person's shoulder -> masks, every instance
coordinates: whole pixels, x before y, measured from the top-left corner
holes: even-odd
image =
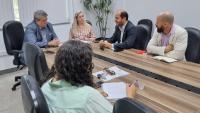
[[[89,98],[94,97],[98,95],[99,95],[99,94],[98,90],[92,87],[88,86],[84,86],[85,91],[87,91],[87,97]]]
[[[185,30],[184,28],[180,26],[175,24],[174,27],[175,25],[175,32],[177,35],[186,34],[187,34],[186,28]]]
[[[27,29],[36,29],[37,27],[36,23],[33,21],[27,25],[26,28]]]
[[[50,22],[47,22],[47,25],[52,25],[50,26],[54,25]]]
[[[51,79],[47,81],[42,85],[41,89],[43,93],[44,93],[48,92],[50,88],[49,83],[51,80]]]
[[[91,93],[98,91],[96,89],[90,86],[86,86],[82,87],[86,90],[87,90],[88,93],[90,93],[93,92]]]
[[[96,98],[98,94],[98,91],[95,91],[97,90],[89,86],[83,86],[78,88],[74,90],[77,90],[75,92],[77,93],[75,95],[79,96],[79,100],[81,100],[80,104],[79,102],[80,106],[85,106],[85,104],[86,104],[92,100],[95,100],[95,96]],[[44,87],[45,89],[45,86]]]
[[[92,25],[91,25],[87,23],[86,22],[86,27],[90,29],[92,29]]]
[[[132,27],[136,27],[135,26],[132,22],[128,20],[128,23],[127,24]]]
[[[136,26],[130,21],[128,21],[127,25],[127,29],[136,29]]]
[[[53,24],[49,22],[47,22],[47,27],[51,30],[53,30]]]
[[[184,40],[188,38],[188,34],[186,30],[185,28],[184,30],[184,28],[180,26],[175,24],[175,36],[177,39]]]

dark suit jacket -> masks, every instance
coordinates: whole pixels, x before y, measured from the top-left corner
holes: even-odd
[[[114,43],[114,48],[115,50],[116,51],[125,49],[129,49],[132,48],[136,39],[136,29],[135,25],[132,24],[132,22],[128,21],[128,23],[126,24],[122,40],[122,43],[120,43],[121,32],[118,26],[115,26],[115,31],[112,37],[106,40],[110,43]],[[114,42],[119,42],[117,43]]]

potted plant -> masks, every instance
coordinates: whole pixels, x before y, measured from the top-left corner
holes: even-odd
[[[84,7],[89,11],[95,14],[96,18],[96,25],[97,25],[99,29],[100,35],[101,38],[105,38],[106,34],[107,34],[107,30],[108,18],[112,11],[111,10],[112,0],[82,0]]]

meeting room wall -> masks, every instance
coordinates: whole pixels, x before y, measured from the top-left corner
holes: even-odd
[[[3,24],[8,20],[14,20],[14,15],[12,7],[12,0],[0,0],[0,71],[3,70],[7,69],[8,68],[12,68],[15,66],[12,64],[13,58],[12,56],[8,56],[6,52],[6,51],[3,38],[3,31],[2,33]]]
[[[186,27],[190,26],[191,27],[195,27],[199,29],[200,29],[200,24],[199,20],[200,16],[198,11],[200,10],[199,3],[200,5],[200,1],[198,0],[113,0],[113,4],[112,9],[113,13],[109,18],[108,33],[107,37],[110,37],[112,34],[114,30],[115,23],[114,22],[114,12],[118,9],[124,8],[129,14],[130,19],[135,25],[141,19],[147,18],[152,20],[155,25],[156,16],[161,12],[167,10],[171,11],[175,16],[175,23],[181,26]],[[79,7],[81,5],[82,11],[83,9],[86,13],[86,17],[91,21],[92,21],[94,30],[97,35],[98,36],[99,36],[97,27],[95,24],[95,19],[93,15],[94,14],[88,13],[88,12],[82,5],[82,4],[79,3]],[[81,1],[82,0],[76,0],[77,3]]]
[[[195,27],[199,29],[200,29],[200,20],[199,22],[200,17],[199,13],[200,7],[199,8],[200,1],[198,0],[123,0],[124,2],[124,9],[125,9],[129,12],[130,18],[134,23],[137,23],[137,21],[144,18],[148,18],[152,20],[154,23],[155,25],[156,16],[161,12],[167,10],[171,11],[175,16],[175,23],[181,26],[186,27],[190,26],[191,27]]]
[[[13,57],[12,56],[8,56],[6,52],[5,45],[4,47],[3,34],[1,30],[0,31],[0,71],[3,70],[10,68],[14,68],[15,67],[12,62],[13,61]]]

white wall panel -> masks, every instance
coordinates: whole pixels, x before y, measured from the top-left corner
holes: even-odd
[[[47,12],[48,14],[48,21],[49,21],[54,24],[63,23],[69,22],[70,15],[68,14],[70,13],[68,9],[69,7],[69,1],[71,0],[19,0],[19,5],[20,19],[24,26],[25,26],[30,23],[33,19],[33,15],[35,11],[39,10],[43,10]]]

